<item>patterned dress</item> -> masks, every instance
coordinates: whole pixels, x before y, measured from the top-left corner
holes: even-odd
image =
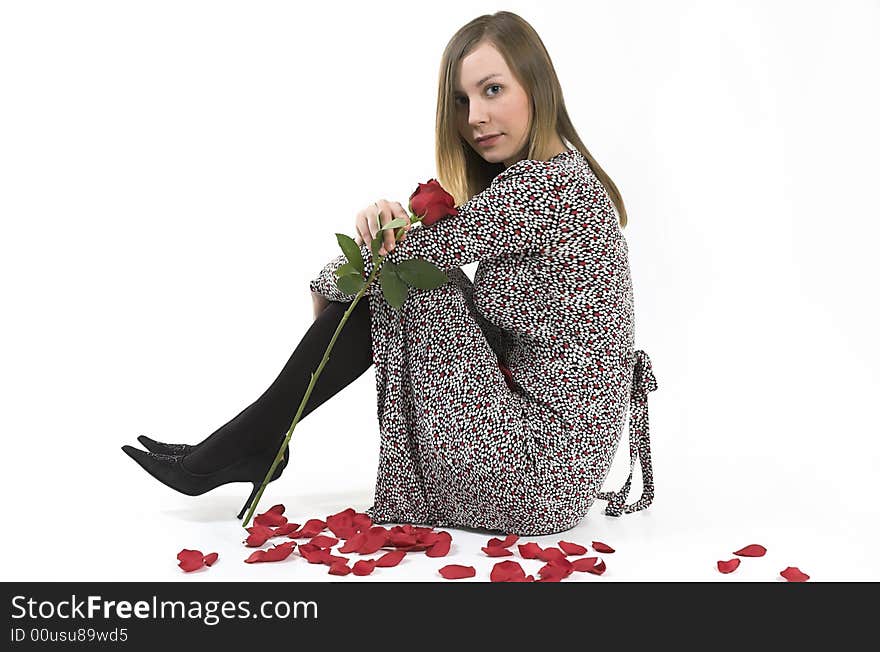
[[[412,288],[399,313],[384,300],[378,278],[370,287],[371,332],[381,441],[374,504],[366,511],[376,523],[408,523],[441,527],[465,527],[531,536],[567,531],[584,518],[596,497],[608,501],[605,514],[614,516],[648,507],[653,497],[646,394],[657,387],[646,352],[634,349],[633,297],[626,243],[613,204],[582,153],[572,148],[543,161],[525,158],[496,175],[489,187],[431,226],[415,225],[386,259],[396,263],[413,257],[430,261],[446,272],[450,282],[429,291]],[[629,409],[630,477],[619,492],[600,492],[622,436]],[[335,270],[347,260],[341,254],[325,266],[309,287],[333,302],[353,300],[337,288]],[[635,504],[625,505],[636,458],[642,459],[643,495]],[[364,243],[365,278],[373,269],[369,245]],[[478,261],[473,284],[460,267]]]

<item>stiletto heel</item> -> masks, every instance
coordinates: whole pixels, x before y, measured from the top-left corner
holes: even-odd
[[[238,513],[237,517],[240,521],[249,507],[252,501],[255,497],[258,491],[259,487],[261,483],[257,482],[253,482],[253,488],[250,494],[240,512]]]

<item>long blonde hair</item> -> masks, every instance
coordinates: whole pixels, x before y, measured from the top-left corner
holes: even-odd
[[[549,55],[541,39],[528,22],[512,12],[500,11],[493,14],[479,16],[459,29],[450,40],[442,55],[439,74],[435,140],[438,180],[460,205],[488,187],[494,177],[504,169],[504,164],[486,162],[458,133],[455,118],[456,109],[454,92],[455,74],[460,61],[481,44],[489,43],[501,53],[510,69],[530,97],[533,118],[529,134],[527,159],[546,160],[552,155],[548,150],[554,139],[554,132],[584,155],[595,175],[605,188],[618,213],[621,228],[627,225],[627,215],[619,190],[589,152],[578,135],[567,113],[559,81]]]

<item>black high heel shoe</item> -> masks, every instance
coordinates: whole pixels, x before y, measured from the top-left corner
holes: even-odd
[[[188,454],[195,449],[198,445],[181,444],[165,443],[154,440],[145,435],[141,435],[136,438],[148,451],[161,454],[183,456]]]
[[[256,495],[268,469],[277,452],[276,448],[242,458],[223,468],[211,473],[203,474],[190,472],[182,464],[183,455],[173,455],[142,451],[130,445],[123,445],[121,449],[154,477],[167,486],[187,495],[195,496],[203,494],[219,486],[232,482],[251,482],[254,487],[237,517],[240,521]],[[284,451],[282,460],[271,477],[270,482],[277,479],[289,462],[289,445]]]

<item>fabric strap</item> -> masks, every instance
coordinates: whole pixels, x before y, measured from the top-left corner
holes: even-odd
[[[636,350],[633,381],[631,389],[629,427],[630,473],[624,485],[618,492],[599,492],[596,497],[608,501],[604,514],[611,516],[619,516],[623,513],[630,513],[644,509],[651,504],[654,494],[654,489],[650,449],[649,431],[648,392],[657,390],[657,382],[653,372],[650,358],[644,350]],[[638,501],[629,505],[624,504],[631,485],[636,457],[640,458],[643,484],[642,495]]]

